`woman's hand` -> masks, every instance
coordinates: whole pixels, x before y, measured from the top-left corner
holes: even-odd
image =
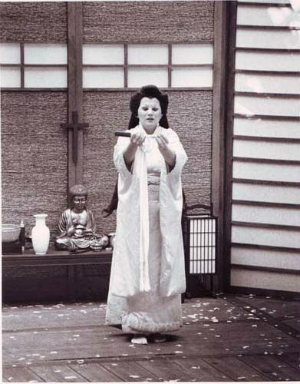
[[[123,154],[124,160],[126,165],[129,171],[131,169],[131,165],[133,161],[138,147],[141,146],[146,138],[146,134],[143,132],[134,132],[136,133],[131,133],[131,135],[130,142],[128,146],[125,150]]]
[[[158,147],[166,162],[172,167],[174,167],[176,160],[176,155],[174,151],[169,147],[169,142],[167,137],[161,133],[158,133],[156,136],[156,140],[158,144]]]
[[[139,132],[131,133],[131,136],[130,143],[136,146],[138,146],[142,145],[145,140],[146,136],[147,135],[143,132],[141,131]]]

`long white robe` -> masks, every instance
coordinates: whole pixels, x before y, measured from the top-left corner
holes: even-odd
[[[168,138],[170,147],[176,152],[176,165],[170,173],[164,160],[160,170],[159,203],[148,201],[147,174],[147,157],[153,152],[159,153],[155,139],[147,138],[144,145],[137,150],[131,173],[126,167],[123,156],[124,150],[128,145],[128,138],[119,138],[114,150],[114,162],[119,174],[118,179],[118,193],[117,226],[110,281],[106,319],[106,324],[122,324],[124,332],[157,332],[177,330],[181,324],[180,294],[185,291],[185,280],[184,255],[181,224],[182,206],[182,194],[181,175],[187,156],[176,133],[171,129],[157,127],[154,134],[161,132]],[[130,131],[144,129],[139,126]]]

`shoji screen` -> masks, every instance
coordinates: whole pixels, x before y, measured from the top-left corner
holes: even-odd
[[[231,286],[284,291],[300,292],[300,102],[300,12],[294,9],[288,0],[280,0],[256,2],[248,0],[237,2],[237,15],[234,86],[234,108],[232,154],[232,170],[231,253]]]

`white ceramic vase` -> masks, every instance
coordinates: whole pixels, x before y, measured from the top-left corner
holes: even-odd
[[[50,235],[50,231],[48,227],[46,225],[46,220],[47,214],[36,214],[34,216],[36,220],[36,224],[33,228],[32,231],[32,244],[36,255],[45,255],[47,252],[49,245]]]

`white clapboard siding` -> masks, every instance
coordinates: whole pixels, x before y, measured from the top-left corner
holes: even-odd
[[[262,141],[260,142],[256,141],[235,139],[233,143],[233,156],[238,157],[258,158],[265,159],[288,160],[300,160],[300,143],[283,143]]]
[[[233,178],[242,179],[273,181],[292,183],[296,182],[300,184],[300,165],[270,164],[247,163],[238,161],[233,161]]]
[[[260,1],[260,2],[274,5],[275,4],[290,4],[290,0],[262,0],[264,1]],[[252,4],[250,3],[258,3],[258,0],[238,0],[238,2],[248,3]]]
[[[300,292],[300,279],[298,274],[292,275],[286,275],[287,277],[283,279],[282,273],[259,271],[254,271],[239,269],[237,270],[235,269],[231,271],[231,279],[232,285],[239,287],[257,288],[261,289],[270,290],[275,290],[291,292]]]
[[[278,7],[277,5],[273,6],[269,4],[265,6],[255,7],[252,5],[243,5],[238,6],[237,21],[238,25],[257,26],[284,26],[288,27],[299,26],[300,18],[300,14],[294,11],[289,7]]]
[[[300,98],[292,98],[290,99],[282,97],[277,97],[273,98],[269,97],[246,96],[242,96],[236,96],[234,101],[235,113],[249,115],[249,116],[256,115],[284,116],[293,116],[300,117]]]
[[[237,48],[236,57],[236,70],[247,70],[274,71],[276,74],[278,71],[287,72],[295,72],[299,71],[300,65],[300,53],[292,53],[281,51],[283,52],[274,52],[270,51],[266,52],[262,51],[261,52],[253,51],[239,51]]]
[[[275,185],[270,186],[268,185],[259,185],[244,183],[233,182],[232,187],[232,196],[233,200],[244,200],[254,202],[261,202],[283,204],[296,204],[300,205],[300,187],[285,186]]]
[[[249,0],[237,3],[237,22],[235,48],[234,111],[232,133],[232,156],[231,253],[231,286],[236,287],[282,291],[300,292],[300,111],[300,12],[295,11],[288,0],[266,0],[260,2]]]
[[[243,74],[237,74],[235,77],[235,90],[241,92],[273,93],[279,94],[284,92],[290,94],[300,94],[300,77],[298,74],[292,75],[294,76],[285,74],[278,76],[274,77],[274,74],[251,74],[245,73]]]
[[[274,138],[289,138],[300,139],[300,123],[297,121],[277,121],[263,120],[258,118],[254,121],[250,119],[235,118],[234,121],[233,134],[236,135],[248,136]]]
[[[273,247],[283,247],[295,249],[300,248],[300,230],[289,230],[269,228],[250,227],[238,225],[234,225],[232,228],[232,243],[238,243],[254,245],[259,245]]]
[[[270,224],[286,226],[299,226],[300,230],[300,206],[298,209],[294,208],[280,208],[257,206],[250,206],[233,203],[232,208],[232,220],[235,221],[249,223]]]
[[[299,31],[281,30],[282,31],[272,30],[250,30],[241,28],[237,30],[237,42],[236,46],[239,48],[244,47],[252,48],[279,49],[300,49],[300,40]]]
[[[293,269],[300,269],[300,252],[291,253],[287,253],[283,251],[278,251],[263,249],[257,249],[245,248],[237,246],[233,246],[231,254],[231,260],[233,264],[248,266],[259,266],[272,268]]]

